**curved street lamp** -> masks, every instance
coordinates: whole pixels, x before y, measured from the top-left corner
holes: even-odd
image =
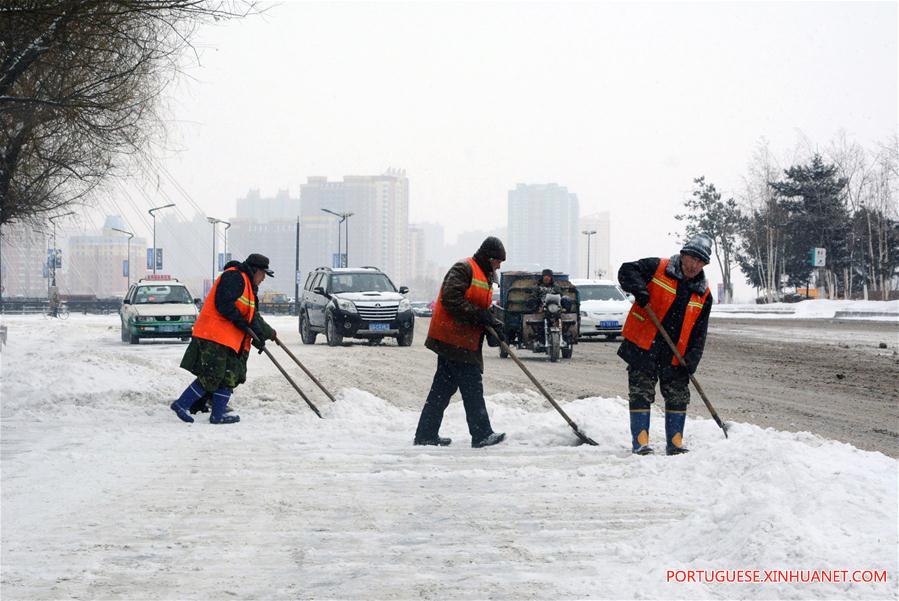
[[[155,221],[155,216],[154,212],[165,208],[174,207],[176,203],[170,203],[165,205],[157,207],[152,208],[148,210],[149,213],[153,219],[153,252],[152,269],[154,276],[156,273],[156,266],[158,262],[157,256],[156,239],[155,228],[156,230]],[[129,272],[130,270],[130,262],[129,264]]]
[[[353,216],[354,212],[346,212],[340,213],[328,209],[322,208],[321,210],[339,218],[338,225],[338,260],[340,264],[339,267],[348,267],[348,236],[349,232],[348,227],[348,221],[349,217]],[[341,225],[346,221],[346,234],[345,253],[341,255]]]
[[[130,285],[131,259],[130,248],[131,240],[135,235],[131,232],[116,228],[110,228],[111,230],[119,232],[124,234],[128,236],[127,245],[127,263],[128,267],[127,271],[128,283],[128,287],[130,290]]]
[[[591,278],[590,271],[590,247],[591,237],[598,232],[595,230],[583,230],[581,233],[587,236],[588,247],[587,250],[587,278],[589,279]]]

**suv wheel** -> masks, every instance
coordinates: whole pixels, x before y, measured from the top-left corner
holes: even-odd
[[[326,318],[326,337],[329,346],[340,346],[343,342],[343,335],[339,332],[335,323],[332,317],[328,316]]]
[[[311,328],[307,315],[304,311],[300,316],[300,323],[299,330],[301,335],[301,339],[304,344],[315,344],[317,335]]]
[[[398,345],[402,347],[407,347],[412,345],[414,334],[414,330],[410,328],[408,332],[403,334],[400,334],[397,338]]]

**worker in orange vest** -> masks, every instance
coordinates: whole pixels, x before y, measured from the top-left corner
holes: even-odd
[[[666,455],[683,454],[689,450],[683,445],[683,434],[689,400],[689,376],[696,370],[704,351],[709,315],[713,301],[703,269],[710,261],[712,241],[706,234],[698,234],[687,241],[678,255],[667,258],[646,258],[623,264],[617,275],[622,288],[636,297],[622,332],[624,339],[617,353],[628,365],[630,423],[633,454],[646,455],[654,452],[649,444],[650,408],[655,399],[655,387],[658,382],[665,404]],[[647,306],[651,308],[677,347],[687,365],[680,365],[669,346],[659,333],[645,310]]]
[[[497,237],[487,237],[474,255],[453,265],[445,276],[434,309],[425,346],[438,354],[437,368],[429,394],[424,404],[414,439],[414,445],[449,445],[452,439],[439,437],[439,430],[445,410],[457,389],[461,393],[471,439],[471,446],[477,448],[495,445],[505,439],[505,434],[493,432],[484,400],[482,378],[483,367],[482,348],[486,326],[491,326],[502,337],[502,325],[491,312],[493,276],[506,257],[504,246]]]
[[[192,338],[180,365],[197,377],[170,407],[182,421],[190,423],[194,421],[189,412],[194,403],[211,394],[212,398],[210,420],[214,424],[227,424],[239,422],[239,416],[226,413],[226,408],[234,387],[246,381],[246,366],[251,344],[262,350],[266,340],[276,340],[276,331],[268,325],[258,312],[258,288],[266,276],[275,276],[269,268],[269,258],[253,252],[243,263],[231,260],[213,284],[193,328]]]

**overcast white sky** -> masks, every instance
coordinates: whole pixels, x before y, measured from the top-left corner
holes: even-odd
[[[198,42],[202,66],[188,69],[194,79],[172,87],[170,145],[181,149],[165,160],[169,170],[209,214],[224,217],[233,213],[235,200],[253,186],[266,195],[287,187],[295,196],[308,175],[376,174],[390,166],[406,168],[411,188],[411,220],[443,222],[450,238],[464,230],[505,226],[507,193],[517,183],[560,183],[579,196],[582,215],[603,210],[612,212],[612,262],[672,253],[677,247],[667,234],[679,227],[674,220],[698,175],[704,175],[726,192],[737,190],[759,138],[767,138],[774,154],[787,155],[796,145],[798,132],[824,147],[840,129],[866,147],[884,140],[897,129],[897,6],[896,2],[705,3],[286,3],[272,7],[265,15],[202,29]]]

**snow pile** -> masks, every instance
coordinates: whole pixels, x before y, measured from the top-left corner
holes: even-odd
[[[335,405],[313,393],[325,419],[318,419],[270,366],[254,357],[249,383],[239,389],[234,401],[244,421],[237,425],[182,424],[167,407],[189,379],[176,366],[184,345],[122,346],[108,318],[74,316],[67,322],[18,319],[10,322],[10,344],[2,352],[2,592],[4,598],[317,598],[321,599],[500,598],[896,598],[897,461],[814,436],[734,424],[727,440],[699,404],[692,406],[685,439],[694,452],[678,457],[630,455],[627,404],[621,399],[588,398],[562,403],[567,413],[599,446],[579,446],[567,423],[535,393],[499,393],[487,398],[494,429],[508,433],[508,442],[488,449],[471,449],[461,403],[456,399],[447,410],[441,434],[455,439],[449,448],[410,446],[418,415],[359,389],[340,389]],[[880,583],[679,583],[667,581],[669,570],[887,570],[888,580]],[[653,414],[652,443],[662,448],[663,418]]]
[[[841,300],[807,300],[797,303],[741,304],[714,304],[712,310],[713,317],[737,317],[741,318],[754,317],[769,319],[786,318],[809,319],[860,319],[899,322],[899,301],[863,301]]]

